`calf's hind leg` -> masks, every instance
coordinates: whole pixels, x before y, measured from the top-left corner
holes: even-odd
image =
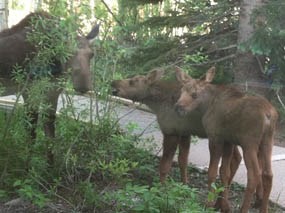
[[[253,195],[258,185],[261,181],[261,171],[259,167],[258,159],[257,154],[257,149],[259,148],[253,147],[245,147],[247,148],[243,148],[244,158],[245,163],[247,170],[247,184],[244,195],[243,203],[241,209],[241,213],[247,213],[250,207],[250,204],[253,197]]]
[[[260,208],[262,204],[263,194],[263,185],[262,180],[261,178],[261,182],[258,183],[255,194],[255,199],[254,203],[252,207],[258,209]],[[258,156],[259,166],[261,174],[262,174],[263,170],[263,165],[262,165],[263,163],[260,155],[260,151],[258,154]]]
[[[273,176],[271,164],[272,150],[273,143],[273,139],[271,137],[269,140],[269,144],[266,146],[261,146],[260,151],[260,155],[258,156],[262,159],[260,160],[262,163],[262,179],[263,195],[261,204],[260,208],[260,212],[265,213],[269,212],[268,211],[268,206],[269,198],[272,187],[272,182]]]
[[[230,185],[234,177],[239,166],[242,159],[242,157],[237,146],[234,146],[233,151],[232,157],[230,161],[231,162],[230,165],[230,176],[228,184]]]

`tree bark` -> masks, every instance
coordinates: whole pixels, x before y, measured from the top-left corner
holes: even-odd
[[[266,82],[266,78],[263,72],[264,66],[264,58],[255,56],[250,52],[243,52],[238,49],[237,55],[235,61],[234,71],[235,83],[243,90],[267,96],[269,95],[269,86]],[[254,28],[253,23],[250,22],[251,15],[254,9],[256,9],[260,7],[264,4],[264,0],[241,0],[240,15],[239,19],[238,40],[238,44],[241,44],[246,41],[251,37],[254,32]],[[252,20],[255,22],[256,20]]]
[[[8,27],[8,0],[0,0],[0,31],[1,31],[6,28]]]

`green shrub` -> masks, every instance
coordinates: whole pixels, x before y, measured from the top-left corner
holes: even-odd
[[[158,213],[162,212],[166,213],[185,212],[209,212],[209,210],[204,210],[204,208],[198,204],[196,197],[196,189],[192,189],[185,185],[173,181],[169,181],[163,185],[157,183],[150,187],[145,185],[135,185],[128,183],[125,188],[122,189],[115,192],[110,192],[105,194],[106,201],[107,201],[112,205],[111,208],[116,212],[131,212]]]

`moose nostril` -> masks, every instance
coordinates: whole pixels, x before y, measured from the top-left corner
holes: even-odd
[[[175,104],[175,110],[177,113],[180,109],[181,111],[181,106],[179,104]]]
[[[175,111],[181,116],[185,114],[185,111],[183,106],[179,104],[176,104],[175,107]]]

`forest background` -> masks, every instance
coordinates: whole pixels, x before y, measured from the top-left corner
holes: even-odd
[[[116,73],[144,73],[157,66],[179,65],[195,77],[201,75],[209,66],[216,65],[219,71],[216,82],[223,82],[240,84],[243,89],[245,85],[254,87],[256,91],[272,99],[276,94],[267,94],[268,90],[272,89],[281,93],[284,86],[284,21],[283,2],[278,0],[270,1],[259,0],[255,1],[222,0],[216,1],[211,0],[198,2],[193,1],[155,0],[136,0],[132,1],[124,0],[113,1],[103,0],[90,0],[82,1],[76,0],[68,2],[62,1],[56,1],[30,0],[26,1],[16,0],[1,0],[0,4],[1,8],[1,28],[14,25],[29,12],[40,9],[49,10],[59,16],[67,16],[71,13],[78,16],[82,24],[89,22],[89,26],[96,21],[101,23],[103,29],[100,37],[107,46],[103,51],[114,52],[113,60],[116,65]],[[245,56],[247,60],[242,59]]]

